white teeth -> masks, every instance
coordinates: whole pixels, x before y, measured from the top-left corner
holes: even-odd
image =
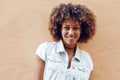
[[[70,39],[74,39],[75,38],[67,37]]]

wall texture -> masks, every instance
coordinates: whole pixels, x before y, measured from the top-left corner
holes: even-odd
[[[60,3],[69,3],[67,2],[78,3],[83,4],[90,8],[95,14],[97,18],[97,29],[96,36],[87,44],[79,44],[81,49],[83,49],[89,52],[90,53],[94,63],[94,71],[92,72],[91,79],[89,80],[120,80],[120,63],[119,65],[120,57],[120,31],[119,33],[120,27],[120,0],[97,0],[93,1],[89,0],[59,0],[1,0],[0,3],[0,55],[0,80],[34,80],[34,73],[35,51],[38,45],[42,42],[46,41],[50,41],[52,40],[49,34],[48,29],[48,20],[51,9]]]

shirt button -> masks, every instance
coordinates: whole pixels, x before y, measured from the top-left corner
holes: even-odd
[[[75,67],[71,67],[74,69],[75,69]]]
[[[75,80],[75,77],[73,77],[73,80]]]
[[[87,68],[83,68],[83,72],[86,72],[87,70]]]

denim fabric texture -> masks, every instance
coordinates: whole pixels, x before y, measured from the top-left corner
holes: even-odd
[[[36,51],[36,55],[40,57],[41,59],[45,61],[44,79],[45,80],[89,80],[89,78],[90,74],[93,69],[93,63],[89,54],[90,53],[84,52],[86,51],[80,50],[77,46],[76,50],[75,55],[72,59],[71,63],[71,67],[70,68],[66,68],[68,67],[68,57],[67,53],[64,48],[62,40],[61,40],[57,42],[45,42],[39,45]]]

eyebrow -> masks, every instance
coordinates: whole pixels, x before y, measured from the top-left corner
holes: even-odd
[[[70,26],[68,24],[64,24],[66,26]]]
[[[77,25],[73,25],[76,26],[81,26],[79,24],[75,24]]]
[[[68,26],[70,25],[65,23],[64,25]],[[74,26],[79,26],[79,24],[75,24]]]

